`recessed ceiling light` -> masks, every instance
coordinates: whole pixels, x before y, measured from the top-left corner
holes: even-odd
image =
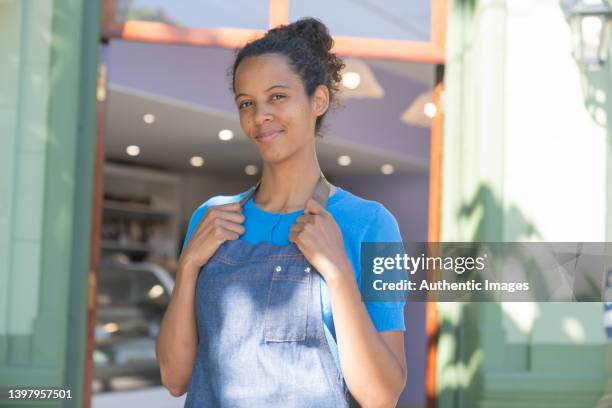
[[[159,284],[155,284],[148,292],[147,294],[149,298],[154,299],[155,299],[161,296],[164,292],[164,288]]]
[[[424,105],[424,112],[427,117],[431,119],[435,117],[437,113],[437,108],[435,104],[431,102],[429,102]]]
[[[153,114],[149,113],[143,115],[143,121],[147,124],[151,124],[155,122],[155,117]]]
[[[337,161],[339,165],[343,166],[347,166],[351,164],[351,160],[350,156],[346,155],[342,155],[338,157]]]
[[[227,129],[222,129],[218,134],[219,139],[223,141],[227,141],[232,139],[234,135],[232,130]]]
[[[256,175],[258,172],[258,170],[257,166],[253,165],[247,165],[244,170],[247,175]]]
[[[342,77],[342,84],[347,88],[352,90],[357,88],[360,84],[361,80],[360,74],[350,71],[345,73]]]
[[[140,150],[139,146],[135,145],[131,145],[126,148],[126,153],[131,156],[138,156],[140,152]]]
[[[119,327],[117,323],[111,322],[103,325],[104,330],[109,333],[113,333],[118,331]]]
[[[190,158],[190,164],[194,167],[202,167],[205,162],[204,158],[203,158],[200,156],[194,156]]]
[[[390,164],[383,164],[381,167],[381,172],[386,175],[389,175],[393,173],[394,171],[394,166]]]

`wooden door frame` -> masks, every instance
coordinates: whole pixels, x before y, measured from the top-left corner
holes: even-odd
[[[428,220],[428,242],[433,243],[441,241],[441,210],[442,188],[443,137],[444,111],[443,100],[444,82],[444,65],[438,65],[436,69],[435,86],[433,94],[433,101],[438,112],[432,121],[430,151],[430,170]],[[439,336],[439,324],[437,303],[430,300],[426,302],[426,329],[427,341],[425,391],[426,399],[426,408],[437,408],[437,403],[437,368],[437,347]]]
[[[86,351],[83,392],[84,393],[83,408],[91,408],[92,384],[94,373],[93,353],[95,349],[95,334],[97,299],[97,287],[101,248],[103,193],[105,150],[106,95],[107,91],[107,55],[105,47],[101,43],[98,64],[96,96],[97,103],[96,122],[96,135],[94,159],[93,184],[93,195],[91,223],[90,256],[88,278],[87,332]]]
[[[400,41],[340,36],[334,37],[334,52],[341,56],[371,59],[389,59],[410,62],[433,64],[436,68],[433,102],[437,109],[437,114],[432,121],[431,130],[429,199],[428,212],[428,242],[439,242],[441,227],[442,150],[443,144],[443,106],[442,102],[444,71],[446,56],[446,31],[449,0],[430,0],[432,5],[431,12],[431,38],[429,42]],[[112,39],[143,42],[225,48],[235,49],[243,46],[246,42],[264,34],[264,30],[228,28],[179,28],[162,23],[141,21],[115,22],[116,0],[102,0],[102,19],[101,42],[106,43]],[[91,256],[89,280],[90,302],[88,310],[88,335],[87,352],[92,354],[95,345],[94,332],[96,307],[95,298],[100,250],[100,245],[104,149],[105,97],[99,97],[106,93],[106,61],[101,58],[98,88],[98,119],[96,149],[96,165],[94,185],[94,209],[91,242]],[[437,407],[436,392],[436,359],[439,328],[437,306],[435,302],[426,302],[426,315],[427,353],[426,359],[425,390],[427,408]],[[269,0],[269,28],[289,22],[289,0]],[[90,384],[93,377],[93,362],[91,358],[86,358],[85,378]],[[89,408],[90,400],[86,395],[84,407]],[[86,385],[87,393],[91,392],[90,385]]]

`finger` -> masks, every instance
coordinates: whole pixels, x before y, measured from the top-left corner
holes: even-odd
[[[300,234],[299,235],[299,239],[301,246],[306,247],[306,248],[311,247],[311,236],[307,233],[302,233]]]
[[[236,223],[242,224],[243,223],[245,218],[243,214],[238,212],[224,211],[220,211],[216,214],[218,215],[214,218],[219,218]]]
[[[290,231],[289,236],[289,241],[297,244],[297,241],[301,231]]]
[[[244,217],[241,212],[242,207],[237,202],[223,205],[210,206],[202,218],[200,219],[198,224],[194,231],[194,234],[199,233],[210,228],[212,220],[219,218],[226,219],[229,221],[240,224],[244,222]],[[241,211],[234,211],[235,208],[239,208]]]
[[[298,233],[302,231],[303,229],[303,225],[301,224],[295,224],[290,227],[290,232],[298,232]]]
[[[311,214],[303,214],[296,218],[296,223],[304,224],[309,222],[313,222],[314,220],[314,216]]]
[[[290,231],[289,236],[289,241],[298,244],[298,241],[301,240],[302,231]]]
[[[224,240],[235,240],[239,239],[240,235],[240,234],[237,233],[229,230],[223,230],[222,233],[223,237],[224,235]]]
[[[236,212],[236,211],[240,212],[242,211],[242,207],[239,202],[235,202],[233,203],[229,203],[221,205],[215,206],[222,210]]]
[[[244,233],[245,229],[243,225],[236,223],[220,218],[219,218],[214,221],[214,224],[218,227],[220,227],[229,231],[234,232],[240,235]]]
[[[325,210],[317,201],[311,198],[306,202],[305,209],[305,213],[312,214],[322,214],[326,211]]]

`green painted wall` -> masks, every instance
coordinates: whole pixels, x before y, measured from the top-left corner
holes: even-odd
[[[18,405],[14,401],[0,400],[0,406],[82,406],[82,377],[85,361],[85,341],[93,160],[95,133],[95,95],[99,26],[99,2],[84,0],[0,0],[0,173],[0,324],[0,387],[54,386],[72,390],[73,399],[48,403],[31,401]]]
[[[442,241],[610,241],[612,229],[610,122],[612,106],[609,102],[612,67],[608,64],[600,73],[584,74],[572,58],[570,31],[558,0],[449,0],[448,62],[446,67],[444,104],[445,122],[442,203]],[[600,401],[610,375],[612,353],[604,336],[601,303],[441,303],[438,360],[438,394],[440,407],[490,408],[515,407],[594,407]]]

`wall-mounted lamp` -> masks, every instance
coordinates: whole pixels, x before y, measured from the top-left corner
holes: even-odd
[[[589,70],[596,70],[602,67],[608,60],[608,49],[609,27],[612,20],[612,0],[563,0],[562,5],[572,31],[573,41],[573,50],[574,58],[582,65]]]

